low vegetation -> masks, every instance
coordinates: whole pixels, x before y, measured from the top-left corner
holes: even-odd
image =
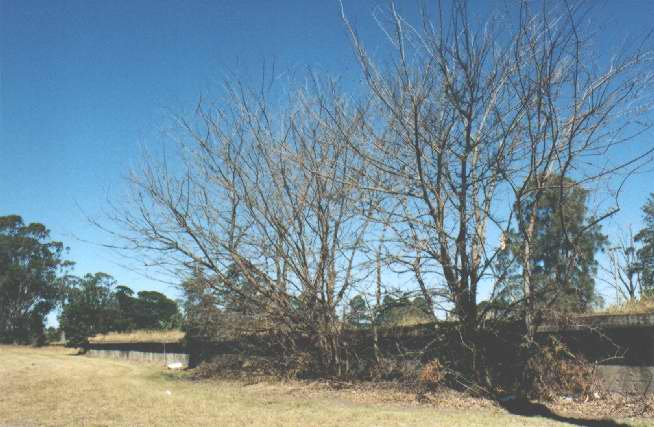
[[[654,313],[654,298],[650,297],[644,297],[637,299],[629,300],[620,304],[611,305],[602,310],[594,312],[593,314],[604,315],[617,315],[640,314],[650,314]]]
[[[328,426],[370,425],[379,426],[413,425],[520,426],[546,426],[597,423],[595,419],[562,416],[546,411],[539,416],[527,417],[512,415],[491,402],[449,394],[423,398],[423,403],[417,402],[414,394],[377,387],[366,389],[348,386],[335,387],[319,383],[288,382],[284,383],[248,383],[221,380],[189,381],[184,374],[167,373],[160,366],[78,356],[71,350],[62,348],[5,347],[0,347],[0,373],[3,395],[0,401],[0,425],[215,425],[231,426],[254,425],[289,426],[319,425]],[[645,421],[639,421],[636,425],[647,425]]]

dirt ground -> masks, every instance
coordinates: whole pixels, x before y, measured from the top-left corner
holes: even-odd
[[[54,347],[37,349],[28,347],[0,346],[0,426],[64,425],[140,426],[163,425],[187,425],[346,426],[486,426],[623,425],[654,425],[654,420],[641,418],[613,420],[597,418],[606,415],[599,410],[594,416],[586,416],[573,406],[555,411],[539,406],[527,416],[515,415],[491,402],[443,393],[428,396],[420,403],[416,401],[415,395],[372,387],[359,387],[326,385],[321,383],[280,382],[259,382],[251,384],[240,381],[190,381],[186,373],[171,373],[161,366],[75,355],[73,351]],[[523,413],[520,408],[509,408],[512,413]]]

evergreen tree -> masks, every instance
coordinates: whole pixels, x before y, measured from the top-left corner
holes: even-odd
[[[133,304],[135,308],[133,315],[135,325],[137,329],[164,329],[166,326],[174,324],[174,320],[179,311],[176,302],[170,299],[160,292],[154,291],[141,291]]]
[[[433,320],[431,315],[429,306],[422,296],[414,297],[412,300],[409,294],[400,291],[398,297],[396,298],[389,294],[384,295],[381,306],[377,311],[375,320],[379,326],[384,327],[406,326],[411,325],[431,322]]]
[[[595,277],[597,273],[598,265],[594,255],[606,245],[607,239],[600,226],[589,213],[587,207],[588,191],[570,179],[553,176],[549,178],[550,186],[536,198],[532,195],[523,202],[524,212],[530,212],[536,203],[536,220],[534,238],[531,247],[530,278],[536,285],[536,305],[542,309],[550,309],[566,312],[584,312],[601,299],[595,291]],[[515,231],[508,236],[508,243],[505,251],[498,259],[498,267],[506,274],[502,282],[504,286],[499,297],[503,306],[508,306],[516,299],[522,298],[520,255],[524,243],[522,233]],[[520,222],[526,225],[529,221],[526,217]]]
[[[86,274],[82,279],[77,279],[75,284],[67,292],[67,297],[59,319],[61,328],[64,332],[69,346],[76,347],[82,346],[88,342],[88,338],[98,334],[116,330],[116,323],[120,318],[120,312],[114,291],[115,281],[110,275],[104,273]]]
[[[371,320],[368,312],[368,308],[365,299],[362,295],[357,295],[349,301],[347,314],[346,315],[346,322],[351,326],[356,328],[360,328],[369,326]]]
[[[136,329],[138,328],[135,320],[137,308],[133,297],[134,291],[128,287],[123,285],[121,285],[116,287],[114,292],[118,305],[119,317],[114,324],[115,331],[124,331]]]
[[[652,193],[645,204],[642,208],[643,214],[644,227],[636,234],[635,241],[641,244],[637,252],[638,262],[638,269],[641,275],[642,292],[646,295],[652,295],[654,288],[654,193]]]
[[[72,264],[62,258],[64,250],[63,243],[49,240],[49,231],[44,225],[37,223],[25,224],[20,216],[12,215],[0,217],[0,342],[10,342],[25,343],[32,342],[41,343],[45,342],[44,319],[58,302],[65,282],[64,269]]]
[[[159,292],[153,291],[141,291],[133,298],[134,293],[128,286],[116,286],[116,281],[109,275],[102,273],[88,274],[82,278],[77,278],[67,292],[67,297],[60,316],[60,325],[66,335],[69,346],[83,346],[91,336],[111,332],[119,332],[137,329],[165,329],[179,326],[180,316],[177,303]]]

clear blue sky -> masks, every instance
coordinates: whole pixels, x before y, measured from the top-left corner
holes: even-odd
[[[137,158],[140,146],[156,143],[168,111],[187,111],[202,94],[210,92],[228,71],[257,76],[263,61],[276,61],[277,68],[301,72],[308,67],[347,79],[359,79],[357,66],[340,18],[337,0],[288,0],[194,1],[140,0],[122,1],[98,0],[70,1],[0,0],[0,215],[19,214],[28,222],[37,221],[48,225],[54,237],[72,248],[68,257],[77,263],[76,274],[103,271],[136,290],[158,289],[176,297],[178,292],[119,266],[117,257],[94,245],[77,239],[100,242],[104,237],[86,221],[85,215],[98,216],[107,195],[120,193],[123,188],[122,176]],[[595,12],[603,50],[626,34],[638,32],[654,24],[654,1],[645,0],[597,1]],[[343,0],[349,15],[375,49],[384,49],[383,35],[371,16],[373,9],[389,2],[373,0]],[[639,207],[653,188],[654,174],[650,173],[633,180],[623,201],[625,209],[616,220],[620,223],[639,223]],[[472,10],[483,15],[487,2],[472,1]],[[398,2],[415,10],[415,1]],[[640,144],[651,144],[653,140],[643,137]],[[509,7],[518,3],[506,0]]]

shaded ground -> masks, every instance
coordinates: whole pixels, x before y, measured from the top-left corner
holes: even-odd
[[[373,425],[377,426],[412,425],[447,426],[547,426],[572,424],[581,425],[621,425],[611,422],[559,416],[542,406],[507,408],[510,412],[529,416],[514,415],[491,404],[479,406],[463,400],[457,405],[432,399],[432,404],[422,405],[405,401],[397,403],[383,393],[362,393],[356,390],[327,390],[322,387],[296,383],[283,384],[263,383],[248,385],[241,382],[217,381],[192,382],[183,380],[181,376],[168,373],[159,366],[79,356],[60,348],[35,349],[26,347],[5,347],[0,347],[0,425],[231,425],[328,426]],[[649,425],[644,420],[633,425]]]

